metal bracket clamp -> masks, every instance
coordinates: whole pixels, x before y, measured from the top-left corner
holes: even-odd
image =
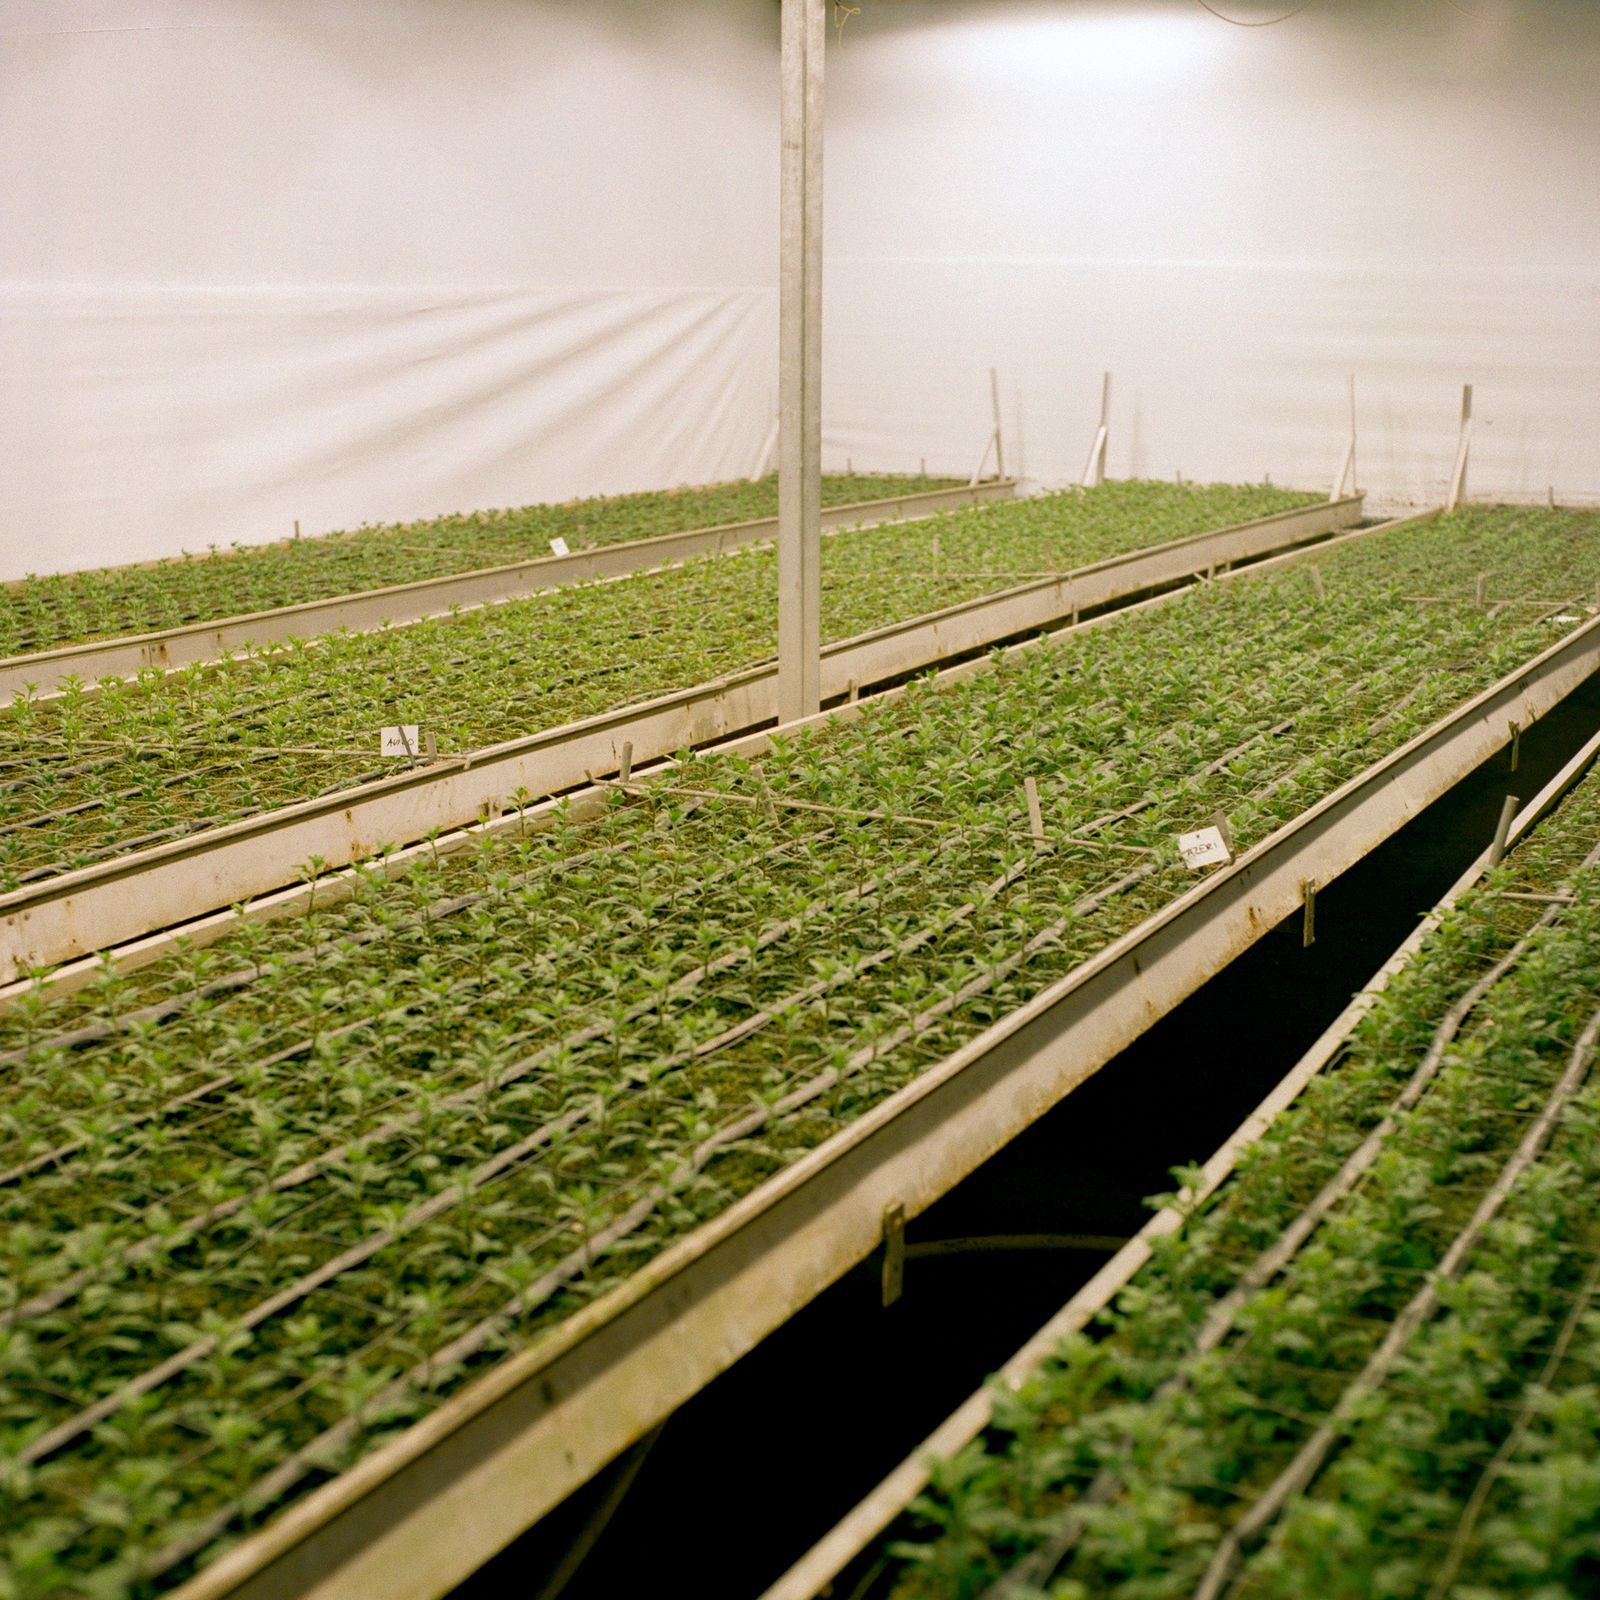
[[[906,1222],[903,1204],[896,1200],[885,1207],[883,1215],[883,1246],[884,1252],[881,1276],[882,1304],[886,1308],[896,1303],[903,1295],[906,1252],[905,1228]]]

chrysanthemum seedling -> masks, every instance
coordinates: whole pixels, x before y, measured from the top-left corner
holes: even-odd
[[[761,765],[697,758],[680,780],[707,796],[687,818],[670,782],[647,787],[584,825],[570,819],[451,856],[425,852],[392,880],[374,870],[307,919],[255,924],[206,952],[122,975],[28,1015],[0,1013],[0,1106],[31,1145],[0,1144],[0,1171],[36,1147],[65,1152],[11,1186],[21,1224],[0,1236],[0,1269],[44,1307],[24,1319],[76,1373],[67,1391],[28,1398],[28,1427],[45,1430],[152,1370],[152,1356],[106,1345],[135,1318],[160,1327],[190,1302],[223,1307],[236,1326],[260,1313],[240,1381],[269,1384],[306,1369],[367,1373],[384,1404],[423,1410],[502,1349],[514,1348],[693,1225],[1062,975],[1186,887],[1180,866],[1125,855],[1161,842],[1179,819],[1227,808],[1246,847],[1526,655],[1530,636],[1500,624],[1471,675],[1433,673],[1440,655],[1459,653],[1459,622],[1388,611],[1393,574],[1486,560],[1457,525],[1343,553],[1325,614],[1312,618],[1291,582],[1242,582],[1053,650],[1018,653],[983,681],[869,710],[861,721],[788,742]],[[233,1469],[202,1468],[182,1424],[199,1378],[175,1371],[141,1448],[173,1463],[195,1525],[227,1530]],[[360,1449],[368,1423],[330,1419],[340,1391],[328,1388],[271,1413],[279,1463]],[[1017,799],[1027,773],[1071,846],[1035,853]],[[1254,1169],[1292,1199],[1327,1139]],[[1151,663],[1183,658],[1231,686],[1197,714],[1187,670],[1152,677]],[[259,1310],[346,1251],[363,1258],[280,1311]],[[0,1539],[60,1510],[47,1494],[0,1512]],[[415,1282],[434,1286],[424,1318],[437,1365],[417,1380]],[[826,809],[784,809],[776,826],[753,804],[760,786]],[[96,1117],[94,1166],[66,1146]],[[553,1287],[515,1302],[495,1273]],[[1532,539],[1506,562],[1567,559]],[[572,1206],[593,1212],[576,1254],[568,1231]],[[1310,650],[1316,671],[1275,671],[1285,657]],[[71,1242],[28,1218],[70,1220]],[[169,1211],[157,1237],[148,1208],[153,1195]],[[434,1195],[450,1204],[402,1229]],[[312,1318],[317,1347],[289,1337]]]
[[[372,730],[402,721],[449,727],[451,749],[478,747],[714,677],[771,654],[777,560],[770,549],[614,583],[591,585],[401,630],[288,641],[212,666],[199,664],[49,701],[27,720],[28,780],[0,797],[0,890],[35,872],[85,864],[162,828],[215,822],[384,776]],[[1303,497],[1221,486],[1201,489],[1126,482],[1067,500],[1059,496],[960,511],[938,519],[939,536],[992,552],[995,575],[964,578],[959,595],[915,575],[915,551],[932,536],[923,522],[897,525],[827,542],[825,620],[830,636],[841,637],[1011,584],[1009,569],[1028,566],[1041,539],[1054,541],[1080,562],[1293,505]],[[0,759],[8,723],[21,740],[22,712],[0,714]],[[86,752],[102,764],[98,781],[73,767]],[[39,764],[39,752],[59,749],[66,763]],[[392,684],[419,686],[397,704]],[[205,783],[194,783],[196,762],[208,763]],[[620,640],[636,641],[619,661]]]
[[[673,493],[656,492],[448,516],[408,524],[372,527],[261,546],[209,544],[205,559],[189,552],[147,567],[110,568],[48,577],[31,575],[10,591],[0,618],[0,656],[39,651],[100,636],[157,631],[199,620],[237,615],[546,555],[550,538],[566,536],[575,546],[605,544],[718,524],[759,519],[776,515],[776,481],[770,478]],[[824,503],[839,504],[946,486],[955,481],[905,475],[845,474],[823,478]]]

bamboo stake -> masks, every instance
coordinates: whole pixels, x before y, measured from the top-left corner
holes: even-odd
[[[1031,775],[1024,779],[1024,790],[1032,838],[1036,849],[1041,850],[1048,848],[1048,842],[1045,834],[1037,785],[1036,781]]]

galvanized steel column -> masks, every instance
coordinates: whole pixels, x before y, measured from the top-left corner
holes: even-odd
[[[821,294],[822,263],[822,126],[826,0],[782,0],[782,45],[779,466],[779,721],[786,722],[814,714],[820,706]]]

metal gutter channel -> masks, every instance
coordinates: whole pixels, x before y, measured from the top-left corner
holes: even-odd
[[[1585,624],[1209,878],[641,1270],[633,1278],[479,1381],[397,1439],[286,1512],[177,1591],[176,1600],[366,1600],[436,1600],[877,1247],[886,1205],[915,1216],[1020,1133],[1300,904],[1304,882],[1327,883],[1372,850],[1501,746],[1600,668],[1600,618]]]
[[[1169,1206],[1152,1216],[995,1375],[1012,1390],[1019,1390],[1067,1336],[1086,1327],[1153,1258],[1155,1244],[1181,1226],[1189,1209],[1209,1198],[1313,1078],[1333,1062],[1391,981],[1413,961],[1449,911],[1490,870],[1492,853],[1485,849],[1276,1086],[1202,1167],[1199,1184],[1185,1193],[1183,1207]],[[930,1462],[949,1459],[979,1436],[993,1418],[992,1390],[987,1384],[972,1395],[761,1596],[761,1600],[813,1600],[891,1527],[930,1481]],[[1600,755],[1600,736],[1593,736],[1516,816],[1507,841],[1514,849],[1557,804]]]
[[[624,744],[632,744],[635,766],[760,727],[777,716],[777,667],[769,662],[687,690],[440,761],[41,881],[0,896],[0,985],[23,973],[111,946],[281,888],[298,864],[318,856],[334,870],[371,855],[383,844],[402,845],[492,815],[520,789],[537,798],[561,792],[618,769]],[[1359,495],[1179,540],[963,603],[828,646],[821,657],[824,702],[937,665],[951,658],[1075,618],[1076,613],[1347,528],[1361,517]]]
[[[234,904],[57,966],[39,981],[54,991],[76,991],[108,964],[120,971],[133,970],[169,955],[181,939],[196,949],[225,936],[242,922],[270,920],[303,913],[313,901],[322,907],[344,900],[359,867],[354,865],[319,875],[314,886],[304,879],[254,899]],[[361,865],[395,877],[422,852],[447,857],[483,838],[546,826],[562,806],[573,821],[594,817],[608,804],[612,780],[606,779],[436,836]],[[793,735],[824,721],[855,721],[867,706],[893,703],[909,691],[912,679],[856,701],[843,701],[801,722],[738,735],[705,747],[706,752],[754,760],[768,753],[775,734]],[[1084,634],[1169,602],[1180,590],[1172,590],[1103,612],[1071,628],[1034,634],[1007,649],[1006,658],[1075,635]],[[978,655],[939,670],[927,682],[941,690],[994,669],[997,656]],[[21,978],[0,986],[0,1007],[34,990],[33,978]],[[663,775],[680,764],[675,756],[634,767],[635,778]],[[1335,544],[1401,524],[1396,523],[1340,535]],[[1267,564],[1295,559],[1284,555]]]
[[[343,629],[361,631],[408,623],[588,581],[614,577],[730,551],[776,538],[776,517],[627,541],[313,601],[280,608],[190,624],[158,632],[88,642],[0,660],[0,706],[6,705],[29,682],[41,694],[57,688],[72,674],[82,681],[131,676],[151,666],[163,670],[218,659],[241,647],[314,637]],[[1015,496],[1015,479],[999,480],[823,508],[824,528],[863,528]]]

